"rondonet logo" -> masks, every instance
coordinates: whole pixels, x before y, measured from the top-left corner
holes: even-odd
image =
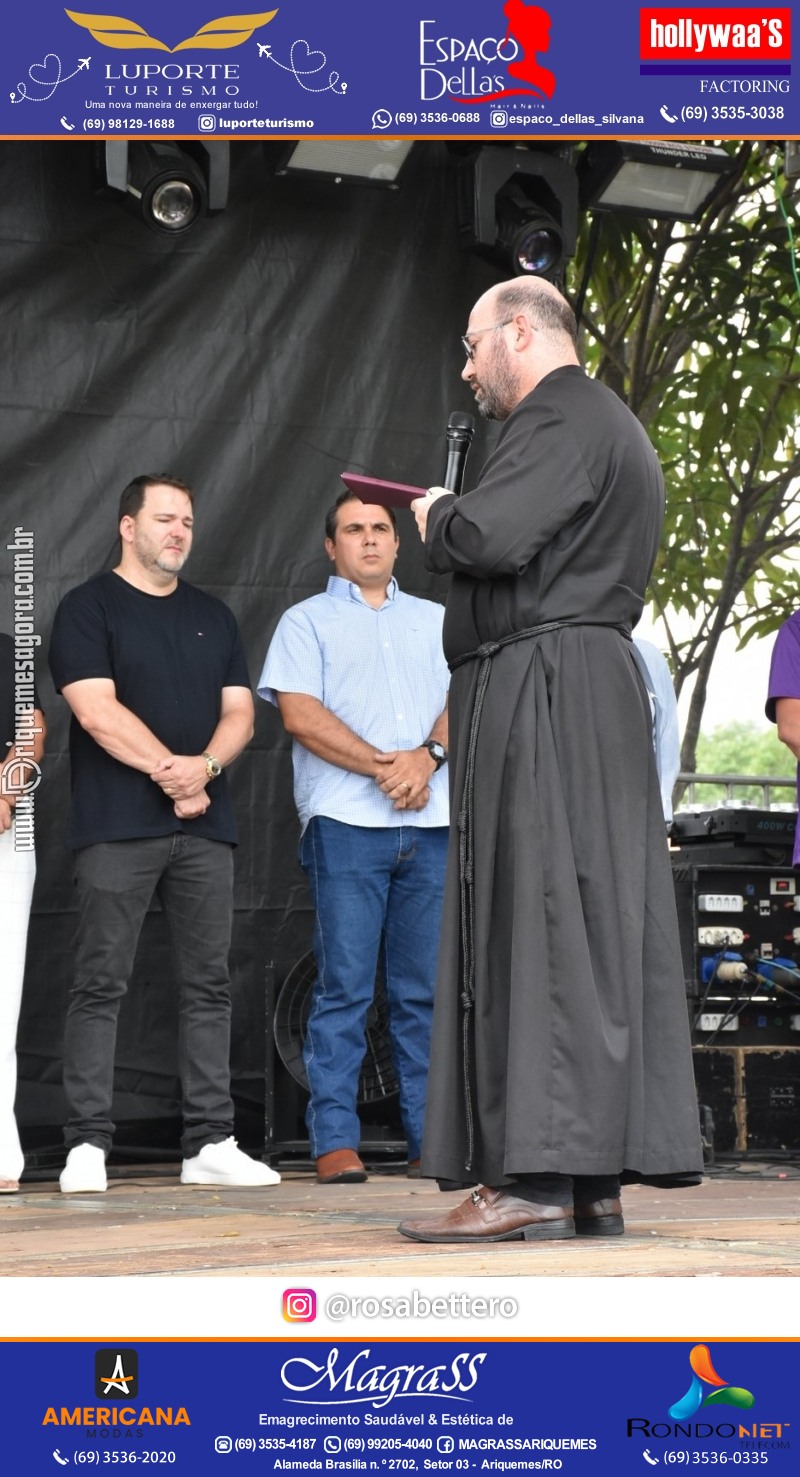
[[[762,62],[789,60],[791,56],[791,12],[790,8],[770,9],[735,7],[705,8],[660,7],[640,10],[640,61],[672,60],[733,62],[738,61]]]
[[[669,1415],[675,1420],[690,1418],[702,1407],[728,1404],[741,1408],[751,1408],[755,1402],[752,1393],[741,1387],[735,1386],[720,1377],[714,1368],[708,1347],[702,1344],[693,1347],[689,1356],[692,1379],[689,1388],[683,1397],[669,1408]]]
[[[77,25],[86,29],[98,44],[115,49],[155,49],[172,53],[189,49],[230,49],[246,42],[259,29],[272,20],[278,9],[262,13],[222,17],[211,21],[200,27],[196,33],[173,46],[149,35],[141,25],[127,18],[100,14],[80,13],[66,9],[65,14]]]
[[[666,1462],[714,1461],[744,1464],[769,1461],[765,1449],[783,1450],[791,1447],[790,1421],[746,1418],[747,1425],[719,1407],[731,1406],[741,1411],[752,1411],[756,1401],[753,1393],[724,1379],[717,1373],[709,1348],[702,1343],[692,1347],[689,1353],[691,1382],[685,1394],[668,1407],[669,1422],[646,1416],[628,1417],[627,1422],[627,1437],[670,1441],[682,1445],[682,1451],[675,1448],[665,1458]],[[712,1437],[732,1443],[729,1453],[702,1455],[689,1452],[684,1443],[697,1439],[703,1441]],[[660,1460],[644,1448],[644,1459],[654,1465]],[[699,1415],[707,1419],[694,1419]],[[729,1350],[722,1356],[727,1359]]]

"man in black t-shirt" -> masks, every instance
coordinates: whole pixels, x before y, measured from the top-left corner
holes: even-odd
[[[70,833],[79,903],[76,973],[65,1027],[64,1086],[70,1112],[64,1137],[69,1153],[59,1182],[64,1193],[106,1190],[105,1160],[114,1134],[111,1109],[117,1017],[132,969],[142,922],[156,892],[169,925],[179,997],[179,1065],[183,1096],[182,1183],[237,1186],[275,1184],[280,1176],[240,1151],[234,1138],[229,1064],[230,992],[228,961],[231,934],[233,859],[236,829],[224,770],[253,736],[253,704],[247,667],[233,613],[220,601],[177,579],[192,543],[193,509],[191,490],[171,475],[137,477],[123,492],[120,504],[120,564],[66,594],[57,610],[49,656],[53,680],[73,711],[70,738],[72,798]]]

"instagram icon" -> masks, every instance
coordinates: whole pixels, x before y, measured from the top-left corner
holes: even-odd
[[[316,1317],[316,1293],[311,1289],[295,1289],[286,1290],[283,1295],[283,1319],[288,1322],[305,1322],[314,1321]]]

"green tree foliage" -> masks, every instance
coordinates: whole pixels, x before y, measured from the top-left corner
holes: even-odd
[[[797,766],[791,752],[779,741],[775,728],[763,729],[752,723],[739,721],[719,726],[708,732],[701,733],[698,740],[696,773],[701,774],[765,776],[773,778],[793,778]],[[699,807],[716,806],[725,798],[724,787],[697,784],[693,803]],[[763,793],[760,788],[736,788],[735,799],[743,803],[762,804]],[[771,803],[794,804],[793,790],[774,789],[771,793]]]
[[[682,752],[682,769],[693,772],[698,766],[698,740],[709,674],[723,631],[733,627],[743,644],[753,635],[771,632],[799,605],[800,585],[789,560],[800,540],[800,291],[789,239],[798,216],[799,181],[783,180],[781,144],[750,142],[725,144],[737,163],[720,196],[696,224],[597,213],[585,223],[574,269],[588,368],[622,396],[645,425],[658,450],[667,481],[668,504],[662,551],[651,585],[653,612],[664,621],[677,693],[694,677]],[[691,626],[691,636],[679,638],[674,629],[676,615]]]
[[[763,729],[752,723],[739,721],[720,726],[699,736],[697,751],[698,771],[705,773],[761,775],[768,776],[791,776],[795,768],[795,761],[791,753],[778,738],[775,728]]]

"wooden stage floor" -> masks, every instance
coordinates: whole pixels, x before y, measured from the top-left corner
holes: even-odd
[[[0,1275],[7,1277],[230,1277],[393,1277],[590,1276],[613,1277],[792,1277],[800,1275],[800,1165],[740,1164],[714,1171],[696,1190],[666,1192],[637,1186],[624,1191],[625,1237],[605,1240],[576,1240],[535,1245],[518,1242],[479,1247],[425,1245],[402,1238],[395,1229],[400,1219],[441,1212],[457,1204],[461,1195],[440,1193],[433,1183],[406,1178],[402,1167],[375,1166],[366,1185],[320,1187],[308,1167],[295,1162],[282,1167],[283,1183],[271,1189],[231,1190],[181,1187],[178,1166],[109,1168],[109,1191],[101,1195],[61,1196],[56,1180],[24,1183],[20,1194],[0,1197]]]

